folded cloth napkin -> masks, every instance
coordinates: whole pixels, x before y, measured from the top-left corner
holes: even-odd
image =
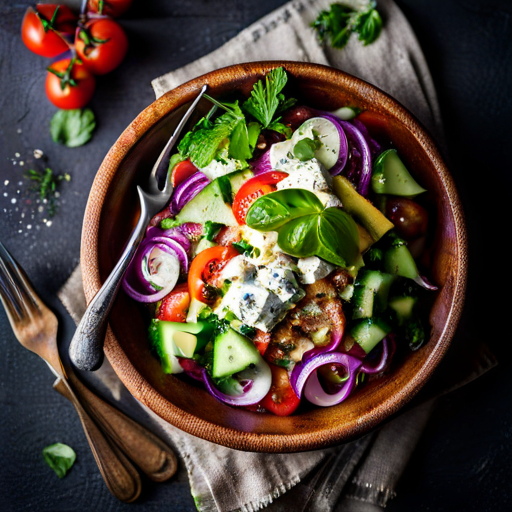
[[[192,494],[199,511],[254,511],[268,506],[272,510],[324,511],[337,509],[360,511],[380,510],[394,494],[396,485],[420,436],[432,408],[433,400],[424,395],[423,400],[375,432],[340,447],[295,454],[265,454],[241,452],[216,445],[189,435],[166,423],[142,405],[123,399],[122,385],[106,361],[93,378],[102,383],[104,391],[127,412],[140,417],[140,407],[145,409],[157,431],[177,448],[188,471]],[[406,19],[392,0],[380,0],[379,9],[384,20],[384,30],[376,42],[365,48],[354,36],[342,51],[319,45],[310,26],[320,10],[330,6],[327,0],[293,0],[248,28],[216,51],[186,66],[154,80],[152,84],[157,97],[191,78],[227,65],[258,60],[285,60],[314,62],[334,66],[369,81],[396,98],[414,113],[442,145],[443,139],[441,119],[433,83],[419,45]],[[438,394],[477,377],[496,364],[493,356],[484,348],[480,347],[454,382],[440,382],[434,390]],[[78,267],[58,295],[77,323],[86,309],[80,271]],[[284,494],[294,486],[294,492]]]

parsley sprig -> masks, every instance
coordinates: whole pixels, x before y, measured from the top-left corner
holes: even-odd
[[[200,168],[206,167],[212,160],[218,159],[219,149],[224,147],[228,141],[228,157],[244,162],[251,158],[260,132],[264,129],[269,129],[291,136],[291,130],[281,122],[278,114],[294,105],[296,100],[291,98],[286,99],[282,92],[287,82],[286,71],[282,68],[276,68],[255,84],[250,97],[240,105],[238,101],[230,102],[220,102],[207,95],[203,96],[213,103],[214,107],[207,116],[201,119],[191,131],[186,134],[178,146],[178,150],[182,158],[189,158]],[[215,113],[219,109],[225,112],[212,121]]]
[[[329,10],[324,10],[320,12],[317,18],[311,25],[317,32],[318,37],[321,42],[328,39],[333,48],[341,49],[346,45],[349,40],[352,33],[358,34],[358,39],[363,42],[364,46],[371,44],[378,38],[381,32],[383,23],[380,15],[376,9],[376,0],[371,0],[363,9],[355,10],[346,4],[338,3],[333,3]]]
[[[29,170],[27,176],[34,184],[32,191],[37,193],[42,201],[47,200],[47,208],[48,214],[51,218],[55,214],[56,208],[55,202],[58,183],[64,180],[69,182],[71,178],[68,173],[62,174],[54,174],[52,170],[48,167],[43,171],[35,170],[33,169]]]

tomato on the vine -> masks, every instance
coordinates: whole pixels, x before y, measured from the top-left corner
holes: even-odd
[[[90,100],[94,92],[95,86],[95,78],[91,73],[79,60],[71,59],[63,59],[53,64],[48,68],[48,72],[46,80],[46,93],[49,100],[57,107],[63,109],[76,109],[84,107]]]
[[[207,285],[211,285],[215,276],[225,265],[228,261],[240,253],[232,246],[225,247],[221,246],[215,246],[202,251],[193,259],[189,269],[188,280],[188,285],[190,297],[204,303],[209,303],[213,297],[209,296]]]
[[[87,9],[92,12],[107,15],[113,17],[117,17],[121,15],[128,10],[132,3],[132,0],[88,0]]]
[[[77,18],[69,8],[65,6],[53,4],[37,4],[35,10],[31,7],[28,8],[23,19],[21,33],[23,41],[27,48],[38,55],[45,57],[52,58],[70,49],[69,44],[61,34],[73,34],[76,24]]]
[[[88,21],[84,26],[79,28],[75,43],[77,53],[84,65],[93,73],[97,75],[102,75],[110,72],[116,68],[123,60],[128,50],[128,39],[122,27],[116,22],[107,18]]]
[[[260,404],[270,412],[279,416],[287,416],[291,414],[296,410],[300,403],[300,399],[295,393],[290,383],[288,373],[286,369],[272,364],[269,364],[272,374],[272,385],[267,395],[262,400]]]
[[[250,207],[258,197],[267,194],[276,190],[276,184],[288,176],[288,172],[270,171],[257,176],[255,176],[244,183],[235,196],[232,207],[233,213],[239,225],[245,224],[247,212]]]

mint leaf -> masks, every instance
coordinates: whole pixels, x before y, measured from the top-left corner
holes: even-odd
[[[260,123],[256,122],[251,122],[247,125],[248,131],[248,137],[249,145],[252,150],[256,147],[259,136],[262,128]]]
[[[92,133],[96,127],[95,117],[91,109],[85,108],[86,109],[59,110],[53,115],[50,125],[50,130],[53,141],[57,143],[63,144],[69,147],[76,147],[86,144],[92,137]]]
[[[263,128],[267,128],[270,124],[279,106],[280,102],[284,102],[284,97],[280,93],[286,84],[287,80],[286,71],[282,68],[276,68],[268,73],[263,80],[258,81],[254,86],[249,99],[244,102],[243,109],[262,124]]]
[[[380,14],[373,8],[360,14],[354,26],[354,31],[359,34],[359,40],[363,41],[363,45],[365,46],[375,41],[379,36],[381,32],[383,23]]]
[[[59,478],[63,478],[73,465],[76,459],[76,454],[72,448],[67,445],[61,443],[58,443],[48,446],[43,449],[43,456],[46,462],[55,472]]]

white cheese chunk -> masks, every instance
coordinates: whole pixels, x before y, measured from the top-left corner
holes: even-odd
[[[276,231],[260,232],[245,225],[241,227],[241,238],[258,250],[247,260],[256,265],[265,265],[275,260],[276,258],[276,254],[279,248],[277,242],[278,235]]]
[[[233,159],[228,159],[224,162],[219,161],[214,159],[205,167],[199,170],[209,178],[212,181],[217,178],[238,170],[239,165],[237,161]]]
[[[257,270],[257,280],[264,288],[273,292],[279,297],[282,302],[294,301],[300,294],[301,290],[298,285],[294,275],[290,269],[270,266],[263,266]]]
[[[222,280],[239,281],[247,281],[252,279],[256,271],[256,267],[248,262],[242,254],[231,259],[221,271],[220,276]]]
[[[300,282],[304,284],[311,284],[329,275],[335,268],[335,266],[315,256],[305,258],[300,258],[298,262],[299,276]]]

